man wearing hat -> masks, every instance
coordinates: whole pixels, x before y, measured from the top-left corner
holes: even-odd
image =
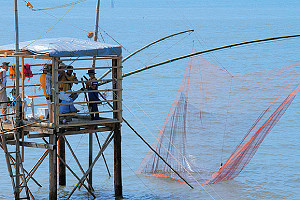
[[[67,72],[61,71],[62,72],[59,77],[58,80],[61,81],[78,81],[77,76],[76,78],[76,73],[73,73],[73,66],[69,65],[64,65],[64,68],[61,69],[67,69]],[[68,91],[72,89],[73,83],[61,83],[60,86],[62,89],[62,91]],[[60,64],[60,65],[61,66],[63,63]],[[77,84],[79,83],[74,83]]]
[[[9,62],[3,62],[1,66],[0,73],[0,106],[2,109],[3,120],[6,122],[8,122],[6,117],[7,109],[7,102],[6,85],[6,73],[8,69]]]
[[[94,92],[89,92],[88,95],[89,97],[89,101],[100,101],[99,99],[99,95],[98,91]],[[98,90],[98,82],[87,82],[88,90]],[[91,69],[90,71],[89,69],[87,74],[88,74],[90,78],[89,77],[89,81],[96,80],[98,80],[95,77],[95,70]],[[88,104],[90,108],[89,110],[92,112],[98,112],[98,108],[97,103],[90,103]],[[96,114],[91,114],[91,119],[94,120],[99,120],[99,113],[94,113]]]

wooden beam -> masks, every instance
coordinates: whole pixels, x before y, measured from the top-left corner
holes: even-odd
[[[69,59],[61,59],[58,61],[66,61],[81,60],[93,60],[93,58],[71,58]],[[114,56],[105,56],[101,57],[97,57],[94,59],[98,59],[96,60],[101,59],[103,59],[101,60],[106,59],[112,59],[117,57]]]
[[[122,89],[101,89],[99,90],[88,90],[84,91],[87,93],[92,92],[104,92],[117,91]],[[65,92],[66,93],[83,93],[83,91],[79,90],[79,91]]]
[[[99,101],[88,101],[89,104],[90,103],[96,103],[100,104],[106,102],[104,103],[109,102],[119,101],[117,100],[108,100],[102,101],[103,100]],[[65,103],[59,103],[59,105],[67,105],[82,104],[86,104],[87,102],[86,101],[84,102],[79,102]]]
[[[60,114],[57,116],[65,116],[80,115],[88,114],[103,113],[107,113],[111,112],[116,113],[120,112],[120,110],[108,110],[106,111],[91,112],[79,113],[72,113]]]
[[[105,66],[101,67],[87,67],[83,68],[85,67],[81,68],[77,68],[69,69],[67,70],[72,70],[72,71],[76,70],[80,70],[95,69],[102,69],[113,68],[110,66]],[[56,71],[64,71],[67,69],[59,69]]]
[[[87,80],[85,81],[58,81],[59,85],[61,83],[82,83],[97,82],[101,82],[97,80]],[[103,81],[112,81],[112,79],[103,79]]]
[[[30,87],[37,86],[41,86],[41,84],[32,84],[30,85],[24,85],[24,87]],[[16,86],[7,86],[7,88],[16,88]],[[23,87],[23,85],[19,85],[19,87]]]
[[[85,129],[78,131],[66,131],[62,134],[65,135],[72,135],[81,134],[92,133],[99,132],[110,131],[113,129],[110,127],[100,127],[102,128],[92,129]]]
[[[38,138],[49,137],[49,134],[41,133],[34,133],[32,134],[27,134],[27,138]]]
[[[46,144],[31,142],[24,142],[20,141],[20,146],[24,146],[29,147],[39,148],[53,150],[55,146],[56,145],[50,144]],[[7,141],[7,144],[14,145],[15,145],[16,142],[14,141],[9,141],[11,140]]]
[[[83,123],[78,123],[80,122],[74,123],[70,122],[67,124],[62,124],[58,125],[58,128],[70,127],[75,126],[82,126],[97,125],[101,126],[104,125],[109,124],[107,125],[117,123],[122,121],[115,120],[111,120],[113,119],[107,121],[101,120],[94,120],[89,122]]]
[[[48,134],[53,134],[54,129],[45,128],[41,127],[34,127],[28,126],[23,128],[24,131],[33,132]]]
[[[45,120],[41,120],[40,122],[35,122],[33,123],[29,121],[23,121],[23,124],[31,127],[39,127],[48,128],[49,130],[55,128],[55,127],[54,123],[45,122],[43,121],[47,121],[47,119],[43,119]]]

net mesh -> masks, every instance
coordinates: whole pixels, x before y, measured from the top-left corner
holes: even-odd
[[[231,73],[210,63],[200,56],[195,56],[190,58],[178,92],[164,123],[152,146],[183,178],[190,182],[197,182],[207,184],[211,184],[234,178],[244,169],[256,152],[262,142],[284,113],[294,99],[300,88],[299,81],[300,63],[268,70],[250,73]],[[182,181],[155,153],[149,150],[136,172],[150,176],[167,177]]]

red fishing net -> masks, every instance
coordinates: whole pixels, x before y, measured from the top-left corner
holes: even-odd
[[[293,100],[300,88],[299,82],[300,68],[299,63],[274,69],[250,73],[231,73],[208,62],[200,56],[195,56],[190,58],[184,77],[168,115],[160,132],[152,146],[178,173],[188,181],[209,184],[231,179],[237,176],[249,162],[266,136],[276,124]],[[182,181],[160,158],[150,150],[145,157],[137,171],[145,175],[171,178]]]

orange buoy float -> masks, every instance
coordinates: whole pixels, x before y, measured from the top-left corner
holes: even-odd
[[[32,9],[33,7],[30,2],[27,2],[26,5],[28,8]]]
[[[92,38],[94,34],[92,33],[94,32],[89,32],[87,35],[88,38]]]

